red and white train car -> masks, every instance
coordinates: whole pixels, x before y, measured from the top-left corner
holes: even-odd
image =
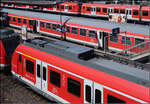
[[[95,103],[93,104],[100,103],[125,103],[148,104],[150,101],[149,96],[150,98],[150,94],[149,85],[150,87],[149,78],[149,72],[144,70],[140,70],[136,68],[129,66],[120,64],[112,61],[113,60],[108,60],[100,58],[94,57],[93,49],[62,41],[48,40],[41,38],[35,38],[18,46],[15,51],[12,58],[11,68],[12,74],[36,91],[49,99],[52,99],[58,102],[65,103]]]
[[[29,30],[34,31],[43,34],[54,37],[63,37],[68,40],[71,41],[95,47],[105,49],[103,48],[107,48],[114,51],[121,51],[128,48],[150,40],[149,33],[149,28],[148,26],[144,26],[132,24],[128,24],[112,23],[106,21],[91,19],[77,17],[73,17],[66,23],[65,28],[66,32],[62,33],[56,30],[59,28],[60,22],[60,17],[59,15],[49,14],[45,13],[41,15],[40,13],[27,11],[13,10],[7,9],[3,9],[4,12],[8,12],[10,26],[12,26],[20,28],[25,24],[28,29]],[[118,27],[119,27],[121,31],[119,34],[113,35],[112,34],[112,29]],[[144,46],[138,48],[136,51],[148,50],[149,49],[148,45],[148,41]],[[67,16],[63,16],[63,22],[69,18]]]

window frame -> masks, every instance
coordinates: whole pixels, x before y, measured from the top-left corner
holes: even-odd
[[[61,86],[61,74],[60,73],[53,70],[48,71],[50,72],[50,78],[49,82],[54,85],[60,88]]]
[[[51,29],[51,23],[46,23],[46,29]]]
[[[148,11],[144,10],[142,12],[142,16],[149,16],[147,15],[149,14]],[[145,14],[146,12],[146,15]]]
[[[71,27],[71,33],[77,35],[78,33],[78,28],[74,27]],[[75,30],[74,31],[74,29],[75,29]]]
[[[82,28],[80,28],[79,32],[80,30],[80,34],[78,35],[82,36],[86,36],[87,32],[86,29]],[[84,34],[81,34],[81,29],[82,30],[86,30],[84,31],[85,33],[82,32]]]
[[[34,75],[34,62],[30,60],[26,59],[26,72],[30,73],[30,74]],[[30,69],[31,68],[33,69]]]
[[[41,21],[40,22],[40,28],[45,28],[45,23]]]
[[[133,15],[138,16],[139,15],[139,11],[137,10],[133,10]]]
[[[88,30],[88,37],[91,38],[96,39],[97,35],[96,37],[97,33],[96,30]],[[90,31],[93,32],[91,31],[95,32],[95,35],[91,34]],[[93,36],[94,36],[94,37],[93,38]]]
[[[21,23],[21,18],[17,18],[17,22],[20,23]]]

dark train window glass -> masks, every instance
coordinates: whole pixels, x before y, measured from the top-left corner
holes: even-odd
[[[88,32],[88,36],[92,38],[96,38],[96,31],[89,30]]]
[[[85,6],[83,6],[83,9],[85,9]]]
[[[28,60],[26,60],[26,71],[32,74],[34,74],[34,63],[32,61]]]
[[[33,20],[29,20],[29,24],[30,26],[33,25]]]
[[[133,10],[133,15],[138,15],[138,10]]]
[[[67,79],[68,85],[67,83],[68,87],[68,92],[69,92],[74,95],[78,97],[80,97],[81,93],[81,86],[80,82],[75,80],[71,78],[69,78]]]
[[[148,16],[148,11],[143,11],[142,14],[144,16]]]
[[[61,85],[61,77],[60,73],[50,70],[50,83],[54,84],[55,86],[60,87]]]
[[[72,6],[69,6],[69,10],[73,9],[72,8]]]
[[[96,11],[99,12],[101,11],[101,8],[97,8]]]
[[[107,8],[103,8],[103,12],[106,13],[107,13]]]
[[[131,15],[132,14],[132,10],[129,10],[129,14]]]
[[[124,9],[120,9],[120,13],[123,14],[125,14],[125,10]]]
[[[16,18],[14,16],[13,18],[13,22],[16,22]]]
[[[37,76],[40,77],[40,66],[41,65],[37,64]]]
[[[85,96],[86,94],[86,101],[90,103],[91,103],[91,87],[87,85],[86,86],[85,88],[86,90],[85,94],[86,92]]]
[[[40,27],[43,28],[44,28],[44,22],[40,22]]]
[[[9,15],[8,17],[8,21],[11,21],[11,17]]]
[[[67,25],[66,32],[70,33],[70,27],[68,26]]]
[[[51,24],[50,23],[46,23],[46,28],[49,29],[51,28]]]
[[[92,9],[89,7],[87,7],[87,11],[90,11]]]
[[[43,67],[43,80],[47,81],[46,80],[46,67]]]
[[[72,28],[72,34],[77,34],[77,28],[73,27]]]
[[[119,13],[119,10],[118,9],[114,9],[114,13]]]
[[[18,23],[21,23],[21,18],[18,18]]]
[[[61,6],[61,9],[64,9],[64,6]]]
[[[107,102],[108,104],[115,103],[126,103],[126,102],[118,98],[108,94],[107,97]]]
[[[110,35],[110,40],[111,42],[115,42],[118,43],[118,35]]]
[[[57,25],[56,24],[52,24],[52,29],[55,30],[57,29]]]
[[[26,19],[23,19],[23,24],[26,24],[27,23]]]
[[[21,62],[21,55],[19,53],[19,62]]]
[[[127,45],[131,45],[131,38],[129,37],[122,36],[122,44],[125,44],[126,43]],[[126,41],[125,40],[126,37]]]
[[[59,5],[57,5],[57,9],[59,9]]]
[[[86,29],[80,29],[80,35],[82,36],[86,36]]]
[[[144,42],[144,39],[135,38],[135,45],[136,45],[140,44]],[[138,46],[140,48],[145,48],[145,44]]]
[[[95,91],[95,103],[101,104],[101,91],[97,89]]]

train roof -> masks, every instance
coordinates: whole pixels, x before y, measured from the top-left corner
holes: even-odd
[[[128,23],[124,24],[120,23],[112,22],[101,20],[89,18],[79,17],[71,17],[71,19],[67,22],[70,23],[84,25],[88,26],[92,26],[101,28],[110,29],[110,30],[117,27],[120,27],[120,30],[125,32],[136,33],[140,34],[149,35],[149,26],[140,25],[136,24],[130,24]],[[60,15],[53,14],[47,13],[36,12],[30,11],[17,10],[13,9],[3,9],[3,12],[7,12],[11,14],[17,15],[28,16],[35,18],[45,19],[48,20],[60,21]],[[69,18],[69,16],[62,16],[63,22]]]
[[[149,76],[150,72],[145,70],[141,70],[137,68],[129,66],[130,65],[124,65],[116,62],[112,60],[110,60],[95,56],[92,48],[90,48],[67,42],[56,40],[50,40],[42,38],[33,38],[35,39],[31,39],[24,43],[24,45],[31,47],[44,52],[66,59],[79,64],[95,69],[100,71],[105,72],[112,75],[117,76],[122,78],[136,83],[142,85],[149,87],[150,87],[150,82],[149,84],[150,78],[149,80],[150,74]]]
[[[0,29],[0,39],[3,40],[1,39],[13,38],[11,37],[15,38],[13,37],[19,37],[19,34],[14,32],[15,31],[11,29],[1,28]]]

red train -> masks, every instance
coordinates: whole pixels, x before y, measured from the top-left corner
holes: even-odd
[[[14,53],[12,58],[11,69],[13,75],[18,79],[29,85],[32,89],[41,94],[49,99],[52,99],[58,102],[65,103],[95,103],[128,103],[145,104],[150,102],[150,94],[149,71],[144,70],[140,70],[136,68],[129,66],[120,64],[110,60],[99,58],[94,55],[93,49],[77,45],[63,41],[48,40],[43,38],[34,38],[36,39],[29,40],[23,44],[20,44],[16,49]]]
[[[90,16],[97,17],[101,17],[110,18],[110,15],[114,14],[123,15],[124,19],[137,21],[148,22],[150,21],[150,7],[148,6],[131,5],[127,5],[105,4],[94,4],[86,3],[80,4],[72,2],[64,2],[54,7],[52,6],[45,7],[43,6],[33,6],[25,5],[13,4],[1,3],[1,6],[4,7],[22,8],[25,9],[36,9],[44,11],[60,12],[60,11],[64,13],[71,14],[78,14]]]
[[[65,32],[63,33],[59,32],[58,29],[60,26],[60,17],[59,15],[49,14],[45,13],[41,15],[41,13],[36,12],[26,11],[7,9],[3,9],[4,12],[8,12],[10,26],[21,28],[24,24],[26,26],[28,30],[38,32],[42,34],[45,34],[49,36],[56,37],[63,37],[67,40],[87,45],[95,47],[104,49],[104,48],[115,51],[121,51],[130,47],[131,47],[135,46],[139,44],[150,40],[149,32],[149,28],[148,26],[144,26],[132,24],[128,24],[112,23],[106,21],[76,17],[71,17],[71,19],[66,23],[64,28]],[[139,52],[143,50],[148,50],[149,48],[148,43],[141,47],[138,47],[135,52],[135,50],[133,50],[134,54],[137,50]],[[119,27],[121,32],[118,34],[112,35],[112,29],[118,27]],[[68,16],[63,16],[62,22],[65,22],[68,18]]]
[[[14,51],[20,42],[19,43],[20,37],[18,33],[14,33],[14,31],[9,29],[0,28],[0,69],[4,70],[6,68],[10,66],[11,60],[12,55]]]

